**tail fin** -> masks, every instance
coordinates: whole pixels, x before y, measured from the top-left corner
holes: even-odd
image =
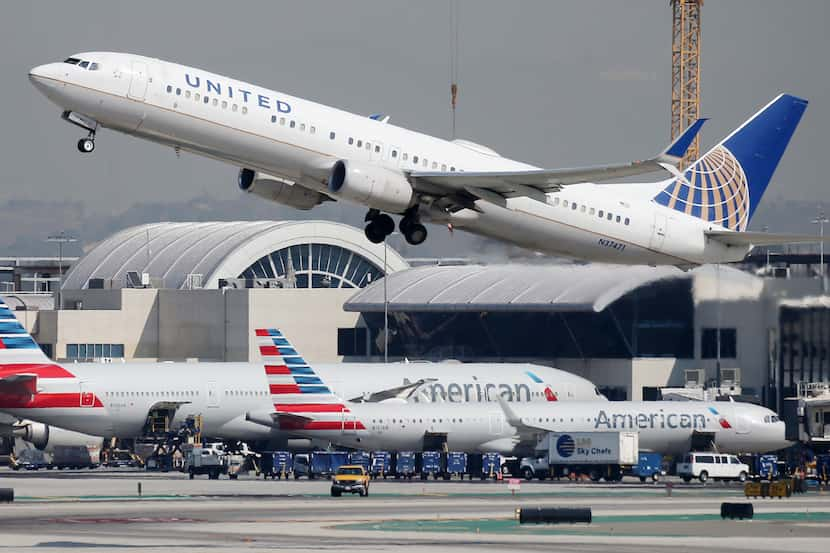
[[[0,367],[19,364],[45,363],[52,364],[51,360],[46,356],[28,332],[17,319],[13,312],[1,297],[0,300]]]
[[[683,179],[674,179],[653,199],[659,204],[735,231],[744,231],[759,204],[775,170],[808,104],[807,100],[786,94],[781,94],[688,168]]]

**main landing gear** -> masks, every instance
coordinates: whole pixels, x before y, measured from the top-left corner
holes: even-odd
[[[365,234],[368,240],[374,243],[380,243],[384,241],[386,237],[393,233],[395,228],[394,220],[389,215],[381,213],[376,209],[370,209],[367,213],[365,219],[368,223],[365,228]],[[424,242],[427,236],[427,228],[421,223],[417,213],[417,208],[411,208],[404,215],[399,224],[399,229],[408,243],[412,245],[418,245]]]

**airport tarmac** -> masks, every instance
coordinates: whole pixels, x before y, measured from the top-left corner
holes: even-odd
[[[189,547],[220,551],[251,549],[290,551],[333,550],[479,551],[483,549],[582,551],[701,551],[714,552],[748,551],[774,551],[825,552],[830,534],[830,494],[816,491],[786,499],[753,499],[756,515],[752,521],[722,521],[719,516],[722,501],[744,502],[740,486],[733,484],[688,485],[675,481],[669,497],[664,483],[642,485],[635,481],[618,485],[562,482],[523,482],[515,497],[505,482],[457,481],[373,481],[369,497],[330,498],[327,480],[265,481],[243,476],[239,481],[191,479],[180,473],[159,474],[128,470],[14,473],[3,468],[0,472],[0,488],[14,487],[16,502],[0,506],[0,548],[16,551],[109,550],[150,550]],[[593,524],[521,526],[513,519],[516,507],[592,507]]]

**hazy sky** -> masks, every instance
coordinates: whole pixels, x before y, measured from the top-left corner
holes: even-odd
[[[0,106],[0,203],[22,199],[86,202],[86,214],[118,215],[138,202],[181,201],[206,195],[224,200],[238,197],[234,167],[186,154],[178,160],[171,149],[110,132],[100,132],[93,155],[79,155],[74,146],[82,132],[59,119],[59,109],[35,91],[26,78],[28,68],[87,50],[128,51],[189,64],[360,113],[385,112],[397,124],[440,136],[450,135],[448,3],[443,1],[257,2],[198,1],[76,2],[4,2],[0,14],[0,77],[3,85]],[[460,1],[460,86],[457,135],[491,146],[504,155],[550,168],[640,159],[660,150],[669,138],[671,12],[668,0],[631,1],[509,2]],[[769,196],[830,203],[830,195],[821,168],[827,164],[830,94],[828,70],[830,1],[707,1],[702,12],[702,114],[713,118],[703,130],[703,145],[711,145],[779,92],[786,91],[808,98],[812,102],[768,192]]]

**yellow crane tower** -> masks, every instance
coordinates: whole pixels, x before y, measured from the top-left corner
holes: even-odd
[[[700,12],[704,0],[671,0],[673,11],[672,40],[672,85],[671,108],[671,139],[676,138],[699,117],[700,89]],[[699,157],[699,139],[696,135],[681,165],[681,169]]]

